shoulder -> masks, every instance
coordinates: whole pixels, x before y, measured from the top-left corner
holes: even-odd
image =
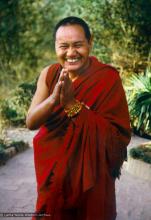
[[[47,74],[52,72],[53,70],[58,69],[56,68],[60,65],[57,63],[53,64],[47,66],[43,68],[40,74],[41,77],[46,77]]]
[[[101,71],[100,69],[98,76],[99,74],[100,83],[103,83],[104,86],[107,87],[111,88],[116,87],[120,85],[121,87],[122,82],[119,72],[115,67],[109,64],[105,64],[103,68],[102,69]]]
[[[104,78],[102,79],[107,82],[112,84],[113,82],[113,84],[118,81],[121,81],[121,78],[119,72],[116,68],[109,64],[105,64],[103,68],[99,71],[99,74],[98,74],[100,78]]]
[[[120,78],[120,76],[118,70],[110,64],[106,64],[97,59],[97,58],[93,56],[91,57],[90,57],[92,65],[93,73],[95,69],[97,74],[98,73],[100,74],[98,74],[102,79],[102,77],[105,78],[110,78],[115,79],[115,80]]]
[[[43,68],[40,74],[39,79],[46,79],[47,74],[49,69],[51,66],[45,66],[47,67]]]
[[[45,67],[41,72],[38,80],[37,87],[39,87],[43,86],[47,88],[50,93],[54,87],[54,86],[58,80],[60,73],[61,65],[58,63],[56,63]]]
[[[106,75],[109,77],[111,77],[115,79],[119,79],[120,77],[119,71],[113,66],[109,64],[107,64],[105,65]]]
[[[52,84],[56,83],[57,79],[58,80],[60,72],[61,66],[59,63],[54,63],[56,64],[52,64],[52,65],[48,67],[46,75],[45,82],[48,88],[52,87]]]
[[[56,64],[52,64],[47,66],[43,68],[40,74],[39,79],[38,81],[42,81],[46,83],[47,85],[47,81],[49,81],[48,77],[49,78],[53,76],[51,75],[55,72],[56,72],[60,65],[59,63],[54,63]]]
[[[48,71],[50,67],[51,66],[46,66],[45,69],[44,67],[40,73],[37,83],[37,87],[40,87],[44,84],[46,84],[46,80]]]

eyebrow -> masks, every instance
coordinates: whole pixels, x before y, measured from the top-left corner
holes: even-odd
[[[83,43],[85,41],[76,41],[78,42],[74,42],[74,44]]]
[[[70,43],[67,42],[57,42],[62,45],[66,45]],[[84,41],[77,41],[75,42],[71,43],[74,44],[84,43]]]

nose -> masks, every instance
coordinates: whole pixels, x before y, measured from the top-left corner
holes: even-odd
[[[74,47],[69,47],[67,51],[67,55],[66,53],[67,57],[70,57],[76,55],[76,51]]]

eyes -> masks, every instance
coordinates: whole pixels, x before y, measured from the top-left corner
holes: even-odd
[[[66,45],[62,45],[60,46],[59,47],[59,48],[64,49],[68,48],[68,46]]]
[[[60,47],[59,48],[64,50],[69,48],[71,46],[67,44],[62,44],[58,46]],[[75,43],[75,45],[74,43],[72,47],[75,48],[80,48],[84,45],[81,43]]]

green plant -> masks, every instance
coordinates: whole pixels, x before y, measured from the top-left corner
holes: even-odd
[[[151,164],[151,145],[147,145],[149,146],[141,146],[134,148],[130,149],[130,153],[129,151],[131,157],[135,159],[138,159],[150,164]]]
[[[0,153],[3,152],[4,152],[5,144],[3,139],[0,139]]]
[[[15,147],[16,151],[19,152],[20,152],[27,148],[28,145],[26,145],[28,144],[23,141],[14,141],[10,143],[8,147]]]
[[[0,166],[1,164],[5,164],[5,163],[8,158],[8,157],[5,152],[5,149],[6,145],[3,139],[0,139]]]
[[[130,113],[131,117],[132,126],[136,128],[136,129],[148,134],[151,134],[151,78],[149,70],[146,71],[148,71],[146,75],[132,75],[129,80],[129,86],[126,87],[128,100],[129,108]]]
[[[5,151],[9,148],[14,147],[16,150],[16,152],[20,152],[24,150],[28,147],[29,147],[29,145],[23,141],[13,141],[9,142],[4,139],[0,139],[0,165],[3,164],[7,163],[6,162],[9,158],[9,156],[7,152]]]
[[[17,126],[20,125],[24,125],[25,123],[25,119],[28,107],[29,107],[31,100],[36,88],[36,83],[35,81],[31,83],[23,83],[18,86],[12,93],[12,96],[8,97],[8,99],[1,102],[1,115],[4,120],[11,125]]]

